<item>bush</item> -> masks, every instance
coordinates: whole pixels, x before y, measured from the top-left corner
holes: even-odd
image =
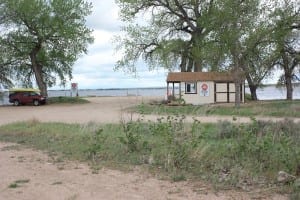
[[[134,152],[139,150],[139,144],[141,139],[141,135],[139,132],[139,130],[140,126],[136,126],[138,125],[132,122],[127,122],[129,123],[122,123],[122,128],[124,135],[124,136],[119,137],[120,142],[126,146],[129,152]]]
[[[252,94],[246,93],[245,94],[245,101],[253,101],[251,95]]]
[[[239,132],[238,127],[235,125],[227,121],[223,121],[218,123],[218,135],[217,133],[218,138],[223,139],[228,138],[226,139],[230,138],[233,138],[237,136]]]
[[[51,97],[47,99],[47,103],[52,104],[62,104],[66,103],[77,104],[81,104],[88,103],[89,101],[85,99],[77,97],[66,97],[61,96],[57,97]]]
[[[89,138],[89,145],[86,151],[88,155],[88,158],[93,160],[95,163],[97,156],[97,155],[102,149],[103,151],[103,143],[104,145],[107,138],[107,136],[103,135],[103,129],[99,129],[93,133],[92,134]]]

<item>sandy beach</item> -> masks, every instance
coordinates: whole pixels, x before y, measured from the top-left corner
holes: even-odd
[[[130,172],[122,172],[117,170],[105,169],[100,169],[95,175],[87,164],[67,161],[57,162],[51,157],[45,153],[13,144],[5,143],[0,143],[0,200],[33,200],[37,199],[50,200],[65,200],[114,199],[183,199],[250,199],[256,198],[263,199],[288,199],[284,196],[279,195],[269,196],[268,192],[264,193],[253,191],[249,192],[243,191],[230,191],[216,192],[209,186],[203,183],[186,181],[174,183],[154,177],[145,172],[137,168]],[[18,106],[20,107],[8,106],[0,107],[0,125],[19,121],[36,120],[44,122],[87,123],[91,122],[102,123],[119,123],[121,119],[136,119],[142,117],[137,114],[129,113],[125,111],[126,108],[144,102],[148,102],[154,99],[162,99],[162,97],[101,97],[87,99],[92,103],[77,105],[68,104],[64,105],[28,106]],[[220,120],[232,120],[231,117],[207,117],[203,116],[198,118],[202,122],[216,122]],[[13,189],[8,186],[19,180],[24,180],[19,187]],[[238,118],[237,122],[248,122],[249,118]],[[155,120],[159,116],[146,116],[146,119]]]
[[[91,102],[87,104],[62,104],[52,105],[38,106],[36,107],[28,105],[29,106],[6,106],[0,107],[0,124],[5,124],[20,121],[25,121],[34,119],[38,120],[42,122],[53,122],[76,123],[86,123],[90,122],[105,123],[118,123],[120,120],[122,115],[125,115],[124,109],[139,103],[150,100],[150,98],[137,96],[132,96],[128,97],[100,97],[86,98]]]

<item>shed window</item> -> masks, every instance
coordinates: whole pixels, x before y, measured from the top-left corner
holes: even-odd
[[[194,83],[185,83],[185,93],[196,94],[197,88],[196,90],[196,85],[198,84]]]

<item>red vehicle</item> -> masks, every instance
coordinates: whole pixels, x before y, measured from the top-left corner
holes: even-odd
[[[40,95],[39,90],[31,89],[12,89],[11,91],[10,89],[9,102],[15,104],[13,105],[18,106],[22,104],[32,104],[36,106],[47,103],[46,102],[46,97]]]

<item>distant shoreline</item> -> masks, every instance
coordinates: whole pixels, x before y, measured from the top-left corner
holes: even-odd
[[[91,90],[95,91],[110,90],[144,90],[161,89],[167,89],[167,86],[163,87],[164,86],[160,87],[139,87],[121,88],[98,88],[94,89],[88,88],[79,88],[79,90],[84,90],[86,91]],[[269,84],[264,84],[260,86],[259,87],[259,88],[270,87],[275,86],[273,87],[284,88],[285,86],[286,85]],[[50,89],[47,91],[68,91],[71,89],[66,88],[64,89]],[[297,87],[299,87],[300,85],[300,83],[294,83],[293,85]],[[247,84],[244,86],[248,87],[249,85]]]
[[[150,89],[148,90],[155,89],[167,89],[167,87],[140,87],[140,88],[138,87],[136,88],[103,88],[91,89],[79,88],[79,90],[95,90],[93,91],[102,90],[136,90],[140,89],[142,90],[146,89],[144,90]],[[67,89],[68,88],[64,89],[50,89],[47,91],[68,91],[71,89]]]
[[[78,96],[83,97],[103,97],[105,96],[110,97],[133,96],[141,96],[145,97],[150,96],[159,96],[165,98],[167,91],[167,87],[149,87],[145,88],[120,88],[104,89],[106,88],[100,89],[78,89]],[[274,84],[270,84],[265,86],[257,88],[257,95],[259,100],[265,100],[286,99],[286,91],[285,87],[278,87]],[[48,97],[69,96],[77,96],[77,93],[72,93],[70,89],[63,90],[48,90]],[[297,84],[293,92],[294,99],[300,99],[300,84]],[[246,93],[250,94],[250,89],[246,85]]]

